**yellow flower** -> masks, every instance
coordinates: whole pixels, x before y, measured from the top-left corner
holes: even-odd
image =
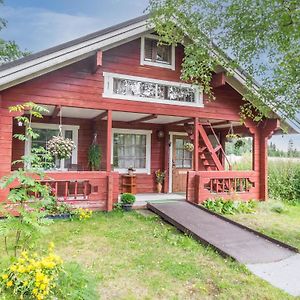
[[[8,281],[10,282],[7,282],[6,286],[7,284],[7,287],[11,287],[13,285],[13,281]]]
[[[45,298],[44,297],[42,294],[39,294],[35,297],[37,297],[37,300],[41,300]]]
[[[18,261],[18,262],[22,264],[26,262],[25,261],[23,258],[19,258]]]
[[[44,291],[46,289],[46,285],[45,284],[41,284],[40,286],[40,290]]]
[[[39,272],[36,273],[36,278],[35,278],[37,282],[42,281],[43,281],[43,280],[45,276],[43,273]]]
[[[3,280],[6,280],[8,277],[8,275],[6,274],[4,274],[1,276]]]
[[[20,273],[22,273],[26,272],[26,270],[24,266],[20,266],[17,271]]]
[[[16,271],[17,267],[14,265],[13,264],[10,268],[10,269],[12,272]]]
[[[32,294],[35,295],[39,294],[38,293],[38,288],[37,290],[36,288],[32,290]]]
[[[27,252],[28,251],[22,251],[21,253],[21,257],[22,255],[25,259],[26,258],[28,257]]]
[[[24,284],[22,285],[26,287],[28,285],[28,281],[24,281],[23,283]]]

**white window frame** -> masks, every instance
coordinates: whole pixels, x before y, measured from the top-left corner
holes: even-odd
[[[104,91],[102,95],[103,97],[108,98],[121,99],[133,101],[138,101],[152,103],[157,103],[174,105],[185,106],[199,107],[203,107],[203,93],[202,89],[198,86],[181,82],[169,81],[162,80],[144,77],[133,76],[124,74],[117,73],[103,72],[104,80]],[[113,88],[113,82],[114,78],[121,79],[126,79],[131,80],[142,81],[159,84],[173,86],[177,87],[194,88],[195,92],[195,102],[188,102],[172,100],[166,100],[154,98],[141,97],[135,96],[126,95],[122,95],[114,93]]]
[[[145,38],[146,38],[158,41],[159,39],[159,37],[157,35],[149,34],[141,37],[141,42],[140,61],[140,65],[148,65],[152,66],[165,68],[173,70],[175,70],[175,45],[170,45],[171,47],[171,64],[155,62],[149,61],[145,59]]]
[[[72,132],[73,139],[72,139],[75,145],[75,147],[72,151],[72,164],[77,164],[78,158],[78,133],[80,126],[76,125],[62,125],[63,136],[66,130],[71,130]],[[59,130],[59,125],[57,124],[41,123],[32,123],[31,126],[32,128],[41,129],[50,129]],[[31,151],[32,140],[30,136],[25,142],[25,155],[30,155]],[[60,165],[62,167],[53,169],[46,171],[57,171],[55,170],[65,171],[68,169],[64,167],[64,159],[62,159]]]
[[[143,174],[147,174],[150,175],[151,173],[151,139],[152,131],[150,130],[139,130],[125,129],[113,128],[112,131],[112,136],[111,140],[112,145],[111,158],[111,164],[113,165],[114,142],[114,135],[115,133],[126,134],[135,134],[146,135],[146,168],[139,168],[135,169],[135,173]],[[114,171],[124,174],[124,173],[128,173],[128,169],[122,168],[115,168],[114,166]]]

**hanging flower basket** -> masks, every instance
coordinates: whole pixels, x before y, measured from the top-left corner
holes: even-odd
[[[184,144],[184,149],[189,152],[193,152],[194,150],[194,145],[192,143],[188,142]]]
[[[228,142],[232,142],[241,138],[242,137],[238,134],[230,133],[226,135],[226,138]]]
[[[75,144],[74,143],[71,139],[65,138],[59,135],[54,137],[50,140],[48,141],[47,146],[47,150],[55,157],[59,159],[66,159],[71,157],[73,149],[75,148]]]

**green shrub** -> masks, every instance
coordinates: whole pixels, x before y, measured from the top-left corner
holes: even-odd
[[[218,198],[214,199],[209,199],[205,201],[202,205],[206,208],[214,212],[221,214],[230,214],[232,215],[238,213],[253,213],[255,210],[256,206],[256,202],[252,200],[248,201],[249,202],[243,201],[224,200],[223,198]]]
[[[134,203],[136,199],[135,195],[134,195],[130,193],[125,193],[121,195],[121,203],[126,204],[132,204]]]
[[[293,161],[270,161],[269,163],[268,182],[269,196],[275,199],[284,201],[290,204],[295,204],[300,203],[300,164]]]

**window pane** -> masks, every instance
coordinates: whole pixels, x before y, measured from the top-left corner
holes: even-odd
[[[156,61],[159,62],[161,62],[171,64],[171,46],[167,45],[157,45]]]
[[[123,134],[115,133],[114,136],[113,159],[113,165],[118,168],[124,168],[126,169],[130,167],[137,168],[146,168],[146,135],[132,134]]]
[[[52,129],[41,129],[35,128],[34,131],[36,133],[39,135],[37,138],[32,140],[31,143],[31,152],[33,148],[34,149],[37,149],[41,147],[42,147],[45,149],[47,148],[47,144],[50,139],[52,139],[52,137],[57,135],[58,134],[58,130]],[[60,166],[60,162],[58,159],[55,163],[56,167],[59,168]],[[42,158],[42,153],[41,156]]]
[[[70,168],[72,164],[72,155],[71,157],[64,160],[64,168]],[[73,131],[71,130],[66,130],[65,133],[64,137],[65,135],[65,139],[66,138],[73,140]]]
[[[145,45],[144,54],[145,60],[149,61],[162,63],[167,64],[171,64],[171,57],[172,53],[170,45],[160,45],[158,44],[158,40],[147,38],[145,38]]]
[[[147,38],[145,38],[145,59],[148,60],[152,61],[155,48],[157,43],[155,42],[157,41]]]

